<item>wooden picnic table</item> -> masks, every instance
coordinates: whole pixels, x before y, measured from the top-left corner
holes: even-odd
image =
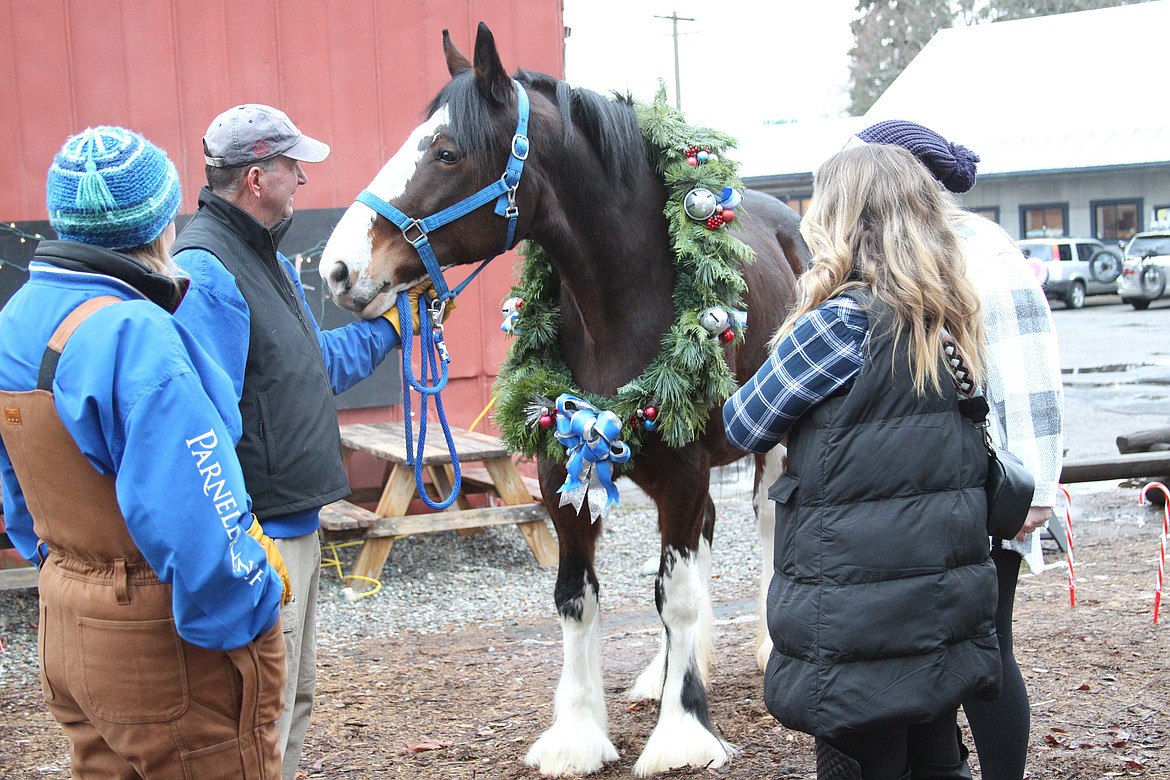
[[[374,512],[343,500],[322,509],[321,524],[326,533],[355,536],[364,540],[351,573],[356,576],[378,579],[396,538],[411,534],[450,530],[466,531],[492,525],[515,524],[541,565],[552,566],[558,563],[558,545],[548,529],[548,514],[540,500],[535,480],[522,477],[501,441],[493,436],[460,429],[451,430],[461,468],[463,491],[451,509],[413,514],[409,511],[418,491],[413,467],[409,462],[403,422],[349,424],[340,426],[344,461],[347,467],[353,452],[364,452],[387,464],[384,481]],[[421,462],[433,488],[441,495],[431,496],[433,500],[449,496],[453,479],[452,459],[438,424],[430,426]],[[504,505],[474,507],[466,495],[471,492],[486,492],[498,496]]]

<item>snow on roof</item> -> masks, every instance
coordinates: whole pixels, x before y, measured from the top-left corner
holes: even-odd
[[[851,134],[885,118],[918,121],[981,155],[980,175],[1170,162],[1170,63],[1165,54],[1170,22],[1170,0],[1157,0],[1133,5],[940,30],[864,116],[760,127],[741,133],[738,158],[743,176],[779,175],[812,172],[826,158],[841,148]]]

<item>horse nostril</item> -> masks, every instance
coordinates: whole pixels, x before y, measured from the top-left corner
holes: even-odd
[[[329,275],[329,280],[332,286],[342,292],[349,290],[349,269],[345,264],[340,262],[335,264]]]

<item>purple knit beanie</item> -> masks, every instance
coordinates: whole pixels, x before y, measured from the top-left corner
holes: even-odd
[[[918,123],[902,120],[888,120],[873,125],[858,133],[857,137],[865,142],[900,146],[911,152],[934,176],[946,189],[954,193],[965,193],[974,186],[976,179],[976,164],[981,160],[975,153],[963,146],[950,143],[940,135]]]

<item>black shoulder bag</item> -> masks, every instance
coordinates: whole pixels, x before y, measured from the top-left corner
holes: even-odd
[[[994,446],[989,433],[989,406],[983,393],[979,395],[954,341],[944,339],[943,347],[947,362],[954,376],[955,387],[959,394],[959,412],[977,427],[983,428],[988,455],[988,475],[985,487],[987,496],[987,528],[989,535],[1002,539],[1013,539],[1022,528],[1030,508],[1035,486],[1033,477],[1019,458],[1007,450]]]

